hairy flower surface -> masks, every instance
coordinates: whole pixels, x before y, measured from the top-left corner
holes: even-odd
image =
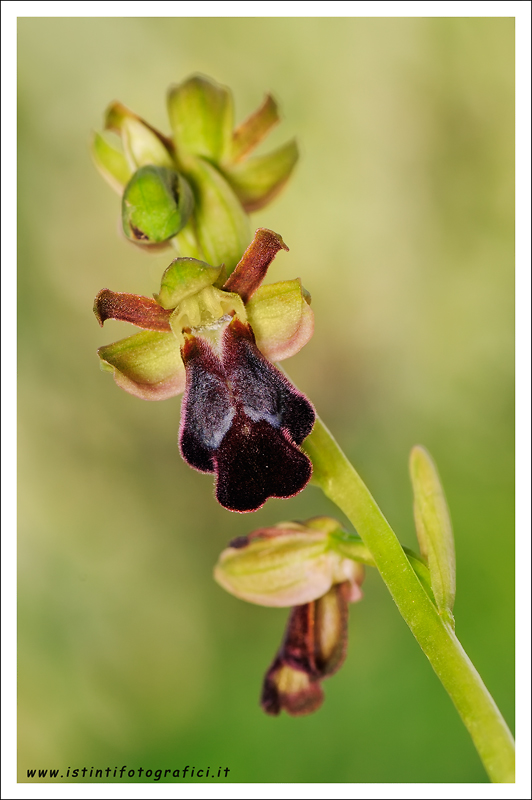
[[[282,643],[265,676],[260,703],[266,713],[277,715],[283,709],[292,715],[308,714],[318,709],[323,701],[322,680],[336,672],[345,660],[347,649],[348,602],[357,602],[362,596],[361,586],[364,576],[364,567],[359,563],[343,556],[336,546],[341,527],[333,518],[319,517],[300,523],[281,523],[271,528],[260,529],[249,535],[233,540],[220,556],[214,572],[215,579],[223,588],[239,598],[264,606],[292,606]]]
[[[130,393],[147,400],[165,399],[185,391],[179,440],[182,457],[195,469],[216,474],[216,497],[225,508],[240,512],[256,510],[270,497],[291,497],[307,485],[312,470],[310,460],[298,447],[313,428],[315,414],[311,404],[268,359],[282,360],[297,352],[312,337],[313,319],[308,297],[298,280],[260,286],[270,263],[279,249],[288,249],[278,234],[260,228],[230,277],[217,288],[224,277],[224,269],[192,258],[176,258],[163,274],[160,292],[152,299],[103,289],[96,298],[94,310],[101,325],[108,318],[128,321],[147,330],[98,350],[103,370],[111,370],[118,385]]]

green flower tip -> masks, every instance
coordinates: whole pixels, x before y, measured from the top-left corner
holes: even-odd
[[[119,145],[98,132],[92,137],[91,152],[97,168],[111,186],[123,196],[123,228],[128,239],[141,246],[157,246],[170,241],[182,256],[189,256],[215,264],[225,263],[227,274],[231,273],[249,240],[248,213],[263,207],[274,198],[287,181],[297,160],[297,147],[294,141],[265,156],[249,158],[249,155],[279,119],[276,103],[269,94],[257,111],[234,129],[233,97],[227,88],[204,76],[196,75],[169,89],[168,108],[173,137],[166,136],[119,102],[110,104],[105,116],[105,130],[120,137]]]

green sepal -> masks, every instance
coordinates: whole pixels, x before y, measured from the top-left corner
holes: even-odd
[[[186,174],[193,187],[195,204],[194,213],[196,235],[206,261],[212,264],[225,264],[228,275],[232,272],[249,243],[251,236],[249,220],[240,202],[225,179],[216,168],[202,158],[197,158],[188,165]]]
[[[276,102],[272,96],[268,94],[265,98],[261,106],[254,112],[235,129],[232,135],[229,157],[229,161],[238,161],[244,157],[259,144],[262,139],[267,135],[273,126],[277,124],[279,120],[278,107]]]
[[[113,102],[106,111],[105,122],[106,129],[115,131],[121,136],[125,154],[131,169],[135,170],[139,167],[149,164],[171,168],[175,166],[171,151],[172,143],[166,137],[121,103]]]
[[[167,241],[178,233],[185,225],[192,211],[193,205],[193,197],[187,181],[177,171],[162,167],[147,165],[138,169],[131,178],[124,192],[122,200],[122,219],[124,234],[131,240],[141,244],[157,244]]]
[[[121,195],[133,172],[129,165],[123,152],[108,142],[106,138],[96,131],[93,135],[91,143],[91,153],[95,164],[99,172],[114,190]]]
[[[180,84],[171,86],[168,92],[168,111],[178,158],[182,163],[186,162],[189,156],[201,156],[218,163],[228,153],[231,145],[233,122],[233,102],[230,90],[212,80],[200,75],[195,75]]]
[[[112,372],[116,383],[127,392],[145,400],[163,400],[179,394],[185,390],[185,370],[180,351],[180,342],[172,332],[143,331],[135,335],[98,349],[102,370]]]
[[[426,558],[430,572],[432,590],[438,610],[441,616],[454,628],[453,610],[456,587],[456,569],[454,540],[450,516],[442,485],[435,464],[426,449],[415,445],[410,454],[410,473],[414,494],[414,512],[416,531],[422,556]]]
[[[221,169],[247,213],[261,209],[271,201],[280,191],[287,181],[298,159],[298,147],[295,139],[267,155],[250,158],[234,165],[224,164]]]
[[[312,338],[314,327],[314,318],[313,313],[306,299],[304,290],[299,279],[260,286],[251,297],[246,306],[249,321],[254,332],[257,346],[271,361],[280,361],[296,354]]]
[[[206,263],[193,258],[184,257],[175,259],[167,268],[163,274],[160,293],[154,296],[158,303],[165,309],[175,308],[184,299],[215,283],[224,267],[213,267]]]

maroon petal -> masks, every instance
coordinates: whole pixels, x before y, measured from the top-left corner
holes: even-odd
[[[323,695],[315,660],[315,622],[316,600],[306,604],[294,607],[290,614],[282,644],[265,676],[261,697],[261,706],[266,713],[276,715],[283,709],[294,716],[312,713],[320,707],[323,701]]]
[[[281,429],[288,433],[290,440],[299,446],[312,430],[315,419],[315,413],[311,404],[270,361],[265,358],[256,347],[254,335],[250,326],[240,322],[236,316],[225,331],[223,357],[226,370],[230,377],[232,388],[242,404],[244,412],[252,421],[265,420],[274,428]]]
[[[167,310],[163,308],[154,300],[145,297],[132,294],[114,292],[108,289],[102,289],[95,299],[93,310],[101,327],[106,319],[114,319],[129,322],[141,328],[157,331],[171,331],[169,320],[172,310]]]
[[[223,286],[224,291],[238,293],[245,304],[260,285],[266,274],[268,267],[280,249],[289,250],[283,241],[282,237],[269,229],[261,228],[256,230],[254,239],[245,252],[229,278]]]
[[[215,472],[213,456],[231,425],[235,413],[231,396],[226,383],[222,364],[206,341],[198,337],[187,336],[182,352],[186,370],[186,390],[182,406],[179,442],[182,456],[189,465],[202,472]]]

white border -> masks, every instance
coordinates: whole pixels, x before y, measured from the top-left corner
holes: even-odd
[[[530,266],[530,4],[526,2],[270,2],[150,2],[95,2],[3,2],[1,7],[2,25],[2,287],[2,527],[4,534],[2,548],[2,676],[2,754],[3,798],[92,798],[95,793],[118,798],[171,797],[245,797],[268,798],[283,792],[292,798],[336,797],[393,798],[447,798],[450,792],[465,798],[519,798],[530,796],[530,643],[529,580],[531,518],[529,497],[530,477]],[[516,785],[428,784],[219,784],[208,788],[188,783],[181,794],[177,784],[16,784],[16,694],[16,624],[14,611],[16,550],[15,466],[16,462],[16,398],[14,387],[16,364],[13,342],[16,319],[16,272],[16,166],[12,155],[16,150],[16,17],[39,17],[148,17],[169,16],[192,17],[286,17],[387,17],[516,17],[517,121],[516,149],[517,163],[517,281],[516,285],[517,441],[516,459],[517,491],[517,573],[518,581],[517,624],[518,628],[517,673],[519,700],[517,707],[518,769]]]

